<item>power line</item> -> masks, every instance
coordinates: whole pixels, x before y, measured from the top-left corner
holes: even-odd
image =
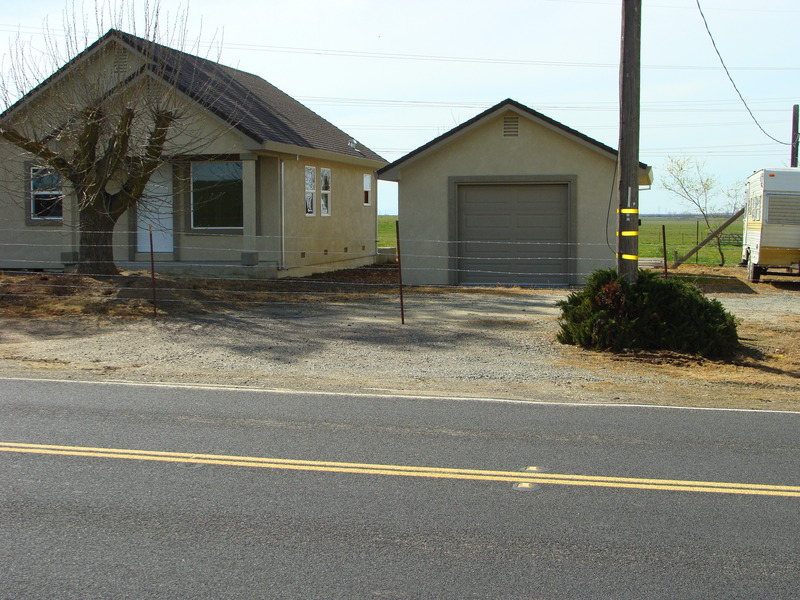
[[[224,42],[220,45],[226,50],[237,50],[291,54],[297,54],[352,58],[391,60],[422,61],[499,65],[544,67],[605,68],[619,69],[618,63],[600,63],[565,61],[542,61],[515,59],[457,56],[373,52],[319,48],[312,48]],[[641,69],[652,70],[687,70],[704,71],[717,69],[713,66],[691,65],[643,65]],[[733,69],[743,71],[800,71],[800,67],[766,65],[768,66],[755,66],[733,67]],[[16,33],[23,29],[26,34],[38,34],[41,29],[34,27],[26,27],[22,28],[0,23],[0,32]]]
[[[608,68],[619,69],[618,63],[598,63],[567,61],[542,61],[515,59],[494,58],[459,56],[425,55],[398,53],[389,53],[310,48],[258,45],[259,44],[226,43],[223,47],[230,49],[249,50],[267,52],[298,54],[305,54],[354,58],[369,58],[390,60],[428,61],[482,64],[524,66],[595,68]],[[697,70],[701,71],[712,70],[717,67],[697,65],[643,65],[642,69],[653,70]],[[800,67],[771,66],[762,66],[733,67],[737,70],[748,71],[799,71]]]
[[[297,100],[306,103],[345,106],[362,106],[416,108],[441,108],[452,109],[457,108],[483,110],[493,105],[495,101],[486,102],[474,101],[448,101],[404,100],[315,96],[295,96]],[[705,101],[685,101],[642,103],[642,107],[649,112],[739,112],[738,103],[729,101],[703,100]],[[578,104],[528,103],[540,111],[594,111],[605,112],[617,110],[617,104],[613,102],[602,102]],[[757,101],[768,103],[789,101],[785,99],[765,99]],[[763,108],[761,112],[782,112],[783,108]],[[724,107],[730,104],[730,108]]]
[[[699,0],[695,0],[699,12],[716,54],[728,78],[740,99],[753,121],[766,137],[780,144],[787,145],[792,145],[777,139],[767,132],[758,121],[742,95],[731,75],[719,50],[710,29]]]

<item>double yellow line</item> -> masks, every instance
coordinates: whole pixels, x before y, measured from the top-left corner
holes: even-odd
[[[518,485],[520,490],[538,484],[564,485],[670,491],[717,493],[793,497],[800,497],[800,486],[789,486],[720,482],[650,479],[542,473],[531,467],[523,471],[501,471],[320,461],[252,457],[242,456],[88,447],[0,442],[0,451],[7,452],[165,462],[265,468],[308,471],[468,480],[510,482]]]

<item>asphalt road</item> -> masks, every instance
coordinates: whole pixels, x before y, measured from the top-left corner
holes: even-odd
[[[800,588],[800,414],[689,410],[670,408],[570,405],[271,392],[225,389],[0,379],[0,599],[34,598],[460,598],[797,598]]]

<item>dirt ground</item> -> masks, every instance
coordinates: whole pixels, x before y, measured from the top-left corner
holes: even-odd
[[[713,361],[668,352],[616,354],[591,352],[556,343],[558,311],[555,305],[569,290],[502,288],[406,288],[407,325],[399,327],[398,292],[394,268],[365,268],[302,279],[269,282],[156,279],[157,317],[153,317],[153,282],[145,274],[129,273],[112,280],[54,273],[0,274],[0,368],[6,376],[52,377],[219,384],[338,391],[380,390],[395,393],[476,395],[519,399],[633,403],[800,411],[800,278],[766,278],[756,285],[746,282],[744,268],[684,266],[676,275],[690,278],[710,296],[719,299],[739,320],[741,353],[732,361]],[[169,360],[158,351],[170,347]],[[265,336],[275,341],[265,346]]]

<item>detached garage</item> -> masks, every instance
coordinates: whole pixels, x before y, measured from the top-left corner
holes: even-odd
[[[593,270],[614,265],[616,192],[615,175],[617,151],[510,99],[504,101],[378,171],[378,178],[399,183],[399,213],[404,281],[414,285],[456,284],[511,285],[568,285],[578,283]],[[652,184],[651,168],[641,163],[640,185]]]

